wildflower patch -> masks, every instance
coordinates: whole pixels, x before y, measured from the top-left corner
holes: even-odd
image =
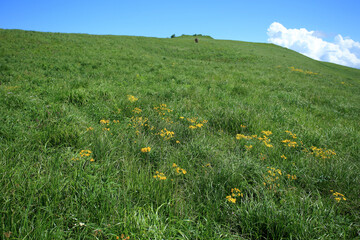
[[[347,200],[344,195],[338,192],[335,192],[332,190],[329,191],[332,193],[332,196],[337,203],[338,201],[338,203],[342,201],[347,201]]]
[[[138,101],[138,98],[134,97],[136,96],[131,95],[127,95],[128,99],[130,102],[134,102]]]
[[[184,169],[180,168],[177,164],[173,163],[172,167],[175,169],[175,173],[178,175],[181,175],[182,174],[184,175],[188,172]]]
[[[156,174],[152,177],[158,180],[166,180],[167,178],[164,173],[157,171],[156,170]]]
[[[90,150],[81,150],[78,157],[72,158],[72,160],[76,161],[83,160],[92,162],[96,161],[90,156],[92,155],[92,151]]]
[[[226,200],[229,202],[234,203],[236,203],[237,198],[241,197],[239,198],[241,198],[243,197],[243,193],[237,188],[232,188],[231,191],[231,195],[226,196]]]

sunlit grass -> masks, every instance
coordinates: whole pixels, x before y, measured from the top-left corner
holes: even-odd
[[[360,70],[314,61],[288,50],[273,45],[217,40],[199,37],[199,43],[195,45],[191,37],[167,39],[26,32],[11,30],[0,30],[0,180],[1,238],[10,239],[251,239],[354,239],[360,235],[359,197],[360,109]]]

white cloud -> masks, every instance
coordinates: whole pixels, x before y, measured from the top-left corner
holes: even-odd
[[[268,42],[288,48],[317,60],[330,62],[352,67],[360,68],[360,43],[348,38],[344,38],[340,35],[338,35],[334,38],[334,42],[329,42],[325,41],[319,36],[319,32],[313,31],[309,31],[305,28],[295,29],[288,29],[278,22],[273,22],[270,26],[267,33],[269,37]]]

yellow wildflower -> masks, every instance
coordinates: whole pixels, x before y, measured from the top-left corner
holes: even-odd
[[[231,191],[231,195],[227,196],[226,199],[230,202],[235,203],[236,201],[236,197],[243,197],[243,193],[241,193],[241,191],[237,188],[232,188]]]
[[[155,110],[157,111],[159,115],[163,116],[167,114],[165,113],[169,113],[173,111],[174,110],[169,109],[166,104],[161,104],[158,106],[154,107],[154,111]]]
[[[151,150],[151,148],[149,147],[144,147],[146,148],[141,148],[141,152],[146,153],[150,152]]]
[[[100,119],[100,124],[104,124],[109,125],[110,120],[108,120],[102,119],[101,121]]]
[[[233,198],[229,195],[230,196],[226,196],[226,198],[229,202],[236,203],[236,198]]]
[[[212,167],[210,163],[208,163],[202,167],[207,167],[211,168]]]
[[[295,133],[294,135],[291,131],[290,131],[286,130],[288,131],[284,131],[287,133],[294,139],[296,139],[297,138]]]
[[[136,109],[135,107],[132,111],[137,114],[142,112],[142,110],[141,109],[136,107]]]
[[[335,151],[330,149],[316,148],[318,147],[312,146],[311,149],[312,151],[309,153],[317,157],[324,159],[331,159],[329,158],[333,155],[336,155]]]
[[[79,154],[80,154],[80,157],[86,157],[91,155],[92,151],[88,150],[81,150]]]
[[[276,189],[279,185],[278,180],[280,180],[282,173],[283,172],[279,169],[278,169],[271,167],[267,167],[268,170],[267,171],[268,174],[263,175],[264,179],[264,186],[268,186],[269,189],[275,191]]]
[[[269,144],[265,142],[264,141],[265,146],[269,147],[270,148],[274,146],[270,144]]]
[[[165,174],[158,171],[156,171],[156,175],[152,176],[156,179],[161,180],[166,180],[167,179],[165,175],[163,175]]]
[[[169,140],[174,137],[174,134],[176,134],[172,131],[170,131],[165,128],[163,129],[158,133],[156,134],[159,135],[165,139],[165,140]]]
[[[177,168],[175,170],[177,174],[184,174],[184,175],[188,172],[184,169],[180,168],[177,164],[173,163],[172,166],[173,168]]]
[[[283,143],[289,147],[295,147],[293,148],[297,147],[298,143],[297,145],[297,142],[292,141],[288,139],[284,140],[281,142]]]
[[[335,192],[332,194],[334,198],[337,202],[340,202],[341,200],[345,201],[347,200],[344,195],[338,192]],[[329,190],[332,192],[333,192],[333,190]]]
[[[237,134],[236,137],[236,139],[240,140],[241,139],[249,140],[253,138],[250,136],[246,136],[242,134]]]
[[[189,126],[190,130],[191,129],[201,128],[203,126],[205,126],[203,125],[209,121],[205,120],[201,121],[203,122],[196,120],[199,118],[187,118],[187,121],[191,123],[192,125]]]
[[[270,131],[263,131],[261,132],[267,136],[271,135],[273,133]]]
[[[245,145],[245,149],[248,151],[252,149],[254,147],[252,145],[246,146],[248,145]]]
[[[127,95],[129,101],[131,102],[135,102],[139,99],[131,95]]]

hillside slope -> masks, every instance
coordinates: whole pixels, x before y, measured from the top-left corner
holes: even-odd
[[[47,33],[0,29],[0,185],[2,192],[0,199],[1,218],[0,234],[10,234],[17,238],[54,239],[113,239],[124,234],[132,239],[246,239],[315,238],[352,239],[360,236],[359,196],[360,168],[360,70],[313,60],[290,50],[275,45],[222,40],[200,37],[197,45],[192,37],[165,39],[123,36]]]

